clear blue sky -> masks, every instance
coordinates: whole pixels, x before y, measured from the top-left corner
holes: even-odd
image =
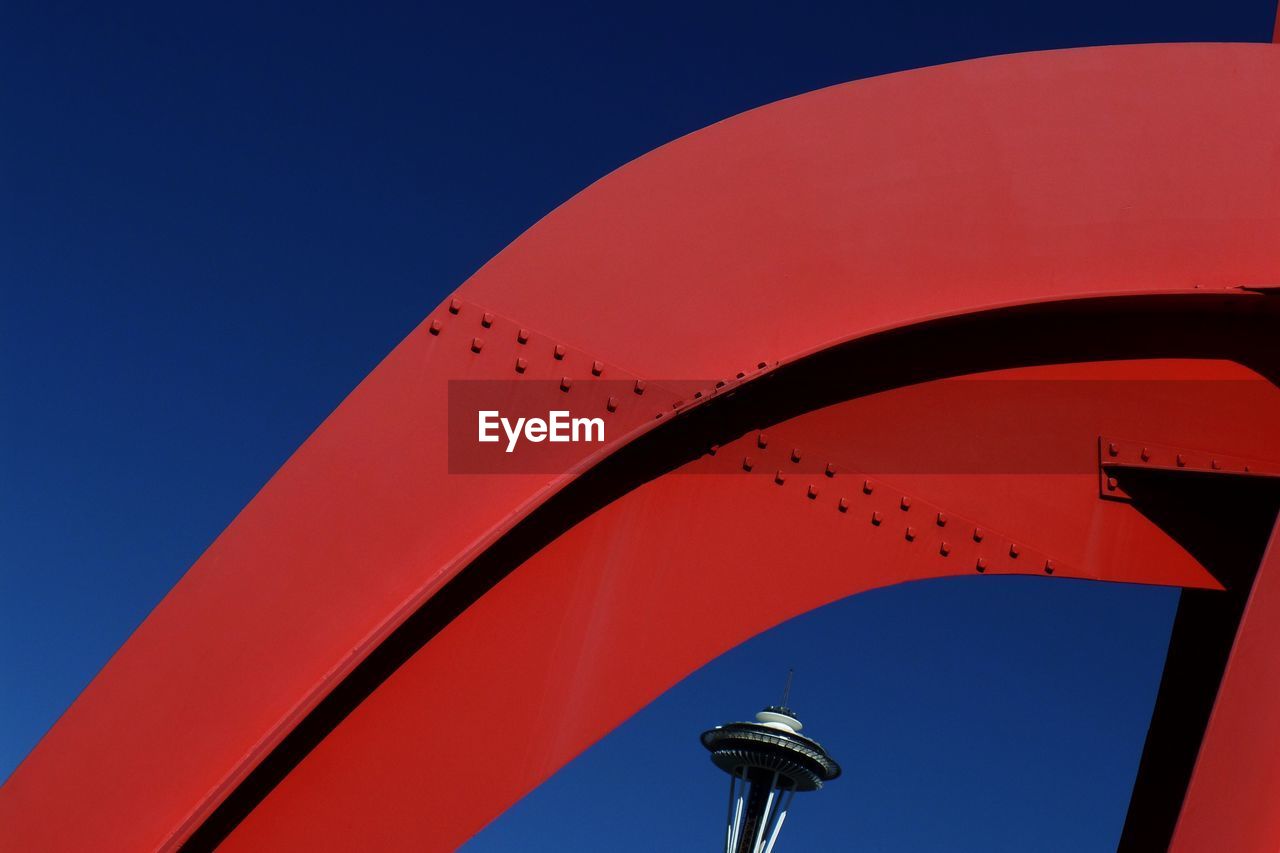
[[[1019,2],[782,4],[776,3],[361,7],[324,4],[75,4],[8,0],[0,10],[0,217],[0,778],[5,777],[188,566],[327,413],[446,293],[539,217],[592,180],[665,141],[745,109],[825,85],[927,64],[1022,50],[1123,42],[1270,40],[1273,0],[1044,4]],[[856,829],[868,849],[1026,849],[1019,832],[1051,821],[1067,850],[1112,844],[1139,749],[1176,593],[1095,586],[982,579],[902,587],[844,602],[786,626],[705,669],[595,749],[476,840],[475,849],[497,849],[515,832],[522,848],[571,817],[580,849],[635,844],[631,808],[659,820],[670,813],[671,850],[714,836],[723,791],[696,742],[696,730],[771,700],[787,663],[800,669],[795,702],[851,769],[849,777],[800,808],[787,836],[829,849],[831,832]],[[641,784],[666,768],[680,768],[681,791]],[[664,737],[638,759],[629,748],[655,731]],[[1099,635],[1118,639],[1119,655],[1090,645]],[[902,624],[927,625],[931,644]]]

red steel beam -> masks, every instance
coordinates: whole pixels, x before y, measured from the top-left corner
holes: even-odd
[[[784,368],[861,341],[888,341],[864,369],[919,360],[925,373],[972,349],[993,354],[987,368],[1022,365],[1021,321],[1082,301],[1092,306],[1056,361],[1132,355],[1237,358],[1222,323],[1258,324],[1270,298],[1242,289],[1280,276],[1280,199],[1272,166],[1280,133],[1280,52],[1267,45],[1162,45],[1028,54],[934,68],[827,89],[724,121],[629,164],[553,212],[466,282],[456,314],[446,305],[402,343],[340,406],[214,543],[0,790],[0,848],[49,850],[170,848],[193,835],[318,713],[425,612],[437,621],[311,744],[270,793],[260,791],[247,818],[227,825],[230,846],[300,848],[314,842],[362,846],[382,830],[386,847],[444,848],[456,843],[684,673],[743,637],[825,600],[883,583],[975,570],[942,554],[933,536],[874,538],[870,522],[849,540],[850,515],[768,479],[645,472],[632,446],[677,455],[699,413],[730,405],[714,393],[657,420],[657,396],[632,411],[605,448],[560,474],[457,475],[449,472],[444,404],[450,379],[511,379],[520,327],[535,332],[544,352],[528,360],[529,375],[591,384],[595,362],[679,398],[679,380],[728,379],[743,371],[742,393]],[[1100,433],[1153,436],[1255,456],[1275,449],[1253,415],[1271,404],[1264,394],[1248,412],[1181,420],[1125,407],[1090,421],[1079,474],[908,474],[894,481],[906,495],[995,528],[1087,577],[1210,586],[1213,578],[1130,507],[1098,501],[1093,439]],[[462,669],[488,676],[452,697],[504,721],[514,695],[536,716],[545,690],[578,697],[582,713],[522,757],[517,772],[470,791],[465,801],[431,814],[405,804],[422,775],[409,758],[436,744],[422,723],[436,684]],[[727,579],[767,558],[797,567],[796,596],[704,624],[689,617]],[[895,345],[895,330],[934,329],[943,317],[994,316],[1015,321],[986,325],[980,347],[954,329],[943,355]],[[535,631],[567,600],[560,642],[579,656],[569,671],[546,666],[557,646],[532,643],[515,670],[504,625]],[[655,618],[684,619],[683,639],[622,673],[607,662]],[[831,436],[823,422],[774,414],[800,441]],[[765,541],[708,534],[747,518],[775,534]],[[862,550],[884,556],[882,573],[839,575]],[[530,519],[561,535],[541,542],[520,524]],[[605,487],[618,472],[634,479],[620,495]],[[698,565],[655,582],[652,568]],[[578,522],[559,532],[546,507]],[[970,438],[957,430],[934,438],[958,446]],[[476,581],[487,559],[492,589]]]
[[[1205,735],[1170,848],[1173,853],[1196,853],[1213,850],[1260,850],[1275,846],[1280,839],[1280,729],[1280,614],[1280,520],[1274,528],[1247,605]]]
[[[1275,835],[1269,817],[1275,797],[1274,764],[1267,756],[1275,754],[1264,721],[1272,715],[1280,683],[1265,662],[1272,651],[1256,635],[1267,630],[1268,615],[1257,616],[1275,582],[1267,579],[1268,552],[1275,549],[1275,525],[1280,504],[1280,464],[1268,458],[1242,457],[1200,447],[1124,439],[1103,435],[1098,439],[1099,496],[1107,501],[1125,501],[1153,519],[1215,573],[1223,591],[1183,591],[1174,621],[1165,666],[1119,849],[1127,852],[1160,849],[1253,849]],[[1183,832],[1174,844],[1177,825],[1197,827]],[[1219,401],[1216,411],[1230,410]]]
[[[811,608],[875,586],[948,575],[990,576],[1011,573],[1211,586],[1216,583],[1190,556],[1128,505],[1097,500],[1094,436],[1079,430],[1084,470],[1044,476],[1014,472],[863,475],[846,457],[860,449],[835,438],[881,416],[883,404],[865,398],[768,426],[765,448],[754,430],[611,503],[540,549],[418,649],[320,742],[226,838],[225,850],[303,848],[335,840],[382,849],[451,849],[499,813],[485,801],[512,802],[684,675],[747,637]],[[1177,407],[1159,411],[1157,397],[1133,396],[1120,412],[1113,401],[1097,401],[1091,412],[1079,412],[1080,400],[1062,399],[1029,429],[1052,440],[1053,423],[1070,414],[1093,423],[1167,419]],[[423,724],[431,708],[446,702],[485,736],[467,740]],[[994,421],[988,434],[965,433],[973,441],[997,443],[1010,434],[998,423],[1033,400],[1016,396],[994,413],[983,399],[974,404]],[[1264,419],[1280,428],[1275,389],[1258,382]],[[787,582],[763,597],[755,591],[781,571]],[[936,423],[922,441],[946,441],[950,425]],[[927,404],[952,396],[916,388]],[[735,473],[747,455],[753,460],[752,472]]]

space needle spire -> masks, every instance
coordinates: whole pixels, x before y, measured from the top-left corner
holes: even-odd
[[[713,763],[730,775],[729,799],[724,853],[772,853],[796,793],[819,790],[825,782],[838,777],[842,770],[819,743],[799,733],[803,726],[788,705],[793,672],[789,672],[781,701],[756,713],[754,722],[734,722],[716,727],[701,734],[701,742],[710,752]]]

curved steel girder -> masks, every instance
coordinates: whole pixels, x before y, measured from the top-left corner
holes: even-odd
[[[1279,54],[1269,46],[1188,45],[1097,49],[984,60],[850,84],[757,110],[665,147],[617,172],[553,213],[479,272],[459,293],[648,377],[716,377],[821,347],[828,341],[1010,303],[1111,294],[1201,290],[1205,306],[1256,305],[1265,298],[1228,289],[1273,280],[1280,269],[1280,197],[1271,165],[1280,131]],[[444,450],[443,386],[449,378],[505,376],[510,366],[474,358],[422,327],[402,343],[287,463],[124,646],[0,792],[0,838],[17,849],[149,848],[183,840],[369,654],[461,567],[491,554],[500,537],[572,479],[529,475],[450,477]],[[314,785],[332,736],[253,815],[244,832],[279,832],[324,802],[290,795]],[[533,778],[525,774],[453,818],[455,834],[489,817]],[[651,689],[693,661],[684,656],[643,682]],[[674,435],[683,416],[634,432]],[[75,826],[52,818],[68,800],[77,803]],[[411,844],[422,827],[403,822],[396,843]],[[677,474],[648,483],[635,495],[667,490]],[[565,757],[564,749],[540,757],[543,776]],[[552,604],[539,587],[516,608]],[[725,489],[728,478],[701,478],[702,489]],[[359,709],[392,695],[390,680]],[[583,729],[590,741],[615,712]],[[602,470],[603,453],[574,474]],[[956,477],[935,478],[932,487],[944,493]],[[1195,356],[1194,338],[1170,347]],[[479,637],[463,660],[485,655]],[[452,631],[469,630],[462,617],[447,621]],[[1123,352],[1123,340],[1094,348]],[[443,646],[432,640],[415,659]]]
[[[546,777],[692,670],[743,640],[799,613],[871,587],[946,575],[1019,573],[1211,587],[1218,583],[1181,545],[1130,505],[1099,500],[1095,469],[1098,428],[1170,430],[1186,403],[1162,387],[1188,364],[1075,365],[1069,379],[1052,369],[1027,368],[991,381],[1013,386],[993,412],[991,389],[964,402],[973,379],[934,383],[847,402],[767,425],[763,445],[754,429],[590,512],[572,501],[551,506],[550,516],[569,516],[563,534],[531,543],[502,562],[477,566],[479,587],[445,617],[430,615],[390,642],[395,654],[360,686],[360,701],[325,711],[326,738],[287,759],[298,763],[226,839],[230,850],[359,843],[382,848],[452,849]],[[859,424],[869,420],[904,428],[922,446],[954,438],[959,421],[964,439],[986,449],[1014,437],[1068,452],[1048,475],[1021,467],[864,474],[846,460],[865,449]],[[1240,403],[1264,426],[1238,431],[1240,404],[1173,433],[1199,443],[1229,434],[1238,446],[1264,447],[1280,426],[1280,394],[1270,382],[1245,380]],[[467,740],[423,724],[431,708],[446,702],[485,737]],[[902,415],[948,403],[946,418],[923,424]],[[1004,417],[1035,409],[1035,414],[1010,431]],[[1065,383],[1090,387],[1054,394]],[[1238,376],[1212,365],[1207,375]],[[1142,374],[1158,380],[1149,386],[1133,380]]]

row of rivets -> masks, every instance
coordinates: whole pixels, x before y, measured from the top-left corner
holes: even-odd
[[[519,328],[516,334],[516,343],[527,346],[533,334],[526,328]],[[526,357],[516,357],[514,364],[515,373],[525,374],[530,366]],[[449,314],[459,315],[465,305],[459,298],[452,298],[448,306]],[[478,354],[484,349],[485,339],[474,335],[470,343],[470,351]],[[481,317],[481,325],[485,328],[492,328],[497,316],[491,312],[484,312]],[[599,378],[605,371],[604,361],[593,360],[591,364],[591,374]],[[567,354],[567,349],[564,345],[556,344],[552,350],[553,357],[558,360],[564,360]],[[430,334],[439,335],[443,330],[443,322],[438,318],[434,318],[429,325]],[[562,376],[559,384],[560,390],[567,393],[572,388],[574,380],[567,376]],[[607,412],[616,412],[620,403],[616,396],[608,396],[606,403]],[[644,380],[636,379],[633,388],[636,395],[643,395],[647,386]]]
[[[952,548],[950,541],[942,540],[939,544],[938,554],[943,557],[951,556]],[[919,535],[915,526],[907,525],[904,530],[904,538],[908,541],[915,541]],[[871,512],[870,521],[873,526],[882,526],[884,519],[882,512],[877,510]],[[949,519],[945,512],[936,511],[935,522],[938,527],[947,527]],[[809,483],[805,495],[815,501],[820,492],[817,484]],[[905,512],[912,508],[911,496],[901,495],[898,506]],[[836,506],[839,512],[847,513],[850,506],[848,498],[841,495]],[[980,527],[975,526],[972,535],[973,541],[981,543],[985,538],[985,531]],[[774,482],[781,486],[786,483],[786,473],[781,469],[775,469]],[[986,557],[977,557],[975,565],[976,570],[982,574],[988,566]],[[1021,554],[1021,548],[1015,543],[1010,543],[1009,557],[1016,560]],[[1056,565],[1052,559],[1046,559],[1043,569],[1046,574],[1053,575]],[[749,472],[753,467],[753,459],[749,455],[743,457],[742,467]],[[863,493],[870,495],[874,490],[874,484],[869,480],[863,480]],[[767,436],[760,431],[757,435],[757,445],[762,448],[767,447]],[[833,463],[827,463],[824,472],[829,476],[834,476],[836,470]],[[802,455],[796,447],[791,454],[792,462],[799,462]]]
[[[1253,473],[1253,465],[1239,461],[1210,456],[1206,465],[1200,455],[1191,451],[1178,452],[1170,448],[1162,448],[1167,453],[1172,454],[1174,464],[1179,468],[1196,468],[1217,471],[1236,470],[1243,473]],[[1135,452],[1115,441],[1107,441],[1105,447],[1106,456],[1123,463],[1125,457]],[[1155,452],[1150,446],[1141,446],[1136,452],[1137,457],[1144,463],[1151,463]],[[1104,483],[1107,491],[1118,492],[1120,488],[1114,476],[1110,478],[1104,468]]]

